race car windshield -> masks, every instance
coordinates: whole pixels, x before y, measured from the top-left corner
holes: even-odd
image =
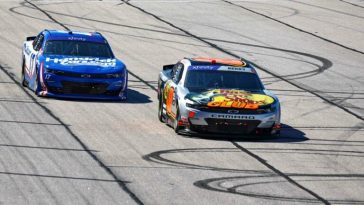
[[[264,89],[257,75],[253,73],[241,72],[219,71],[194,70],[188,72],[186,77],[185,86],[187,88],[191,91],[197,91],[211,89],[236,89],[250,91],[260,91]]]
[[[79,56],[100,57],[109,58],[113,58],[113,55],[109,47],[106,43],[100,43],[85,41],[74,41],[58,40],[55,40],[51,41],[47,41],[43,53],[46,55],[56,55]]]

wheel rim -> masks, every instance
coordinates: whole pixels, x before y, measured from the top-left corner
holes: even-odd
[[[180,117],[179,114],[179,110],[177,110],[176,115],[176,117],[174,121],[174,130],[177,131],[179,130],[178,122]]]

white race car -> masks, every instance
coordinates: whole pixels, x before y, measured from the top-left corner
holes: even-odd
[[[185,58],[173,65],[167,65],[163,67],[163,71],[159,73],[158,88],[159,109],[158,116],[160,121],[165,122],[171,125],[177,133],[222,134],[244,135],[259,134],[268,135],[279,134],[280,130],[280,104],[278,98],[269,91],[265,89],[255,69],[249,64],[241,60],[222,59],[210,58]]]

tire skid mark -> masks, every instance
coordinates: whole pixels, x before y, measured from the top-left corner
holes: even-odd
[[[313,191],[305,187],[293,179],[289,176],[279,170],[262,158],[245,148],[240,145],[236,142],[235,141],[231,141],[232,144],[237,148],[245,153],[258,161],[269,169],[275,173],[279,176],[283,178],[291,184],[301,189],[317,199],[326,205],[328,205],[331,203],[325,199],[324,198]]]
[[[248,150],[240,146],[240,145],[233,141],[230,142],[234,143],[232,144],[241,150],[254,158],[271,170],[278,174],[292,184],[308,193],[320,201],[325,204],[330,204],[327,200],[322,197],[314,192],[298,183],[285,174],[269,164],[264,160],[258,156],[254,154]],[[161,18],[156,15],[145,10],[141,8],[123,0],[125,4],[126,4],[144,13],[149,15],[162,22],[172,27],[177,29],[190,36],[201,41],[222,52],[237,58],[241,57],[237,55],[226,50],[222,48],[217,45],[203,39],[193,34],[188,31],[181,28]],[[270,71],[259,66],[254,63],[250,62],[256,67],[259,68],[264,71],[281,79],[297,87],[302,89],[301,86],[299,87],[294,83],[278,75],[274,74]],[[325,98],[324,98],[318,94],[308,90],[306,91],[311,92],[317,96],[324,99],[324,100],[336,105],[335,103]],[[354,114],[357,118],[361,118],[360,116],[345,108],[343,108],[349,112],[350,112]],[[364,118],[361,119],[364,120]]]
[[[29,0],[23,0],[27,3],[31,5],[39,11],[43,13],[45,15],[51,20],[55,23],[59,25],[65,29],[65,30],[70,31],[70,29],[62,23],[58,21],[45,11],[39,7],[35,4],[33,3]]]
[[[333,63],[327,59],[321,57],[306,53],[296,51],[277,48],[266,46],[251,44],[229,41],[217,39],[205,38],[203,37],[202,39],[232,44],[238,44],[251,47],[255,47],[264,49],[268,49],[278,51],[280,51],[284,53],[288,53],[289,55],[294,56],[294,54],[300,55],[320,61],[323,65],[321,66],[314,63],[306,62],[307,61],[302,61],[307,63],[314,66],[316,66],[319,68],[314,70],[300,73],[290,74],[291,79],[298,79],[311,77],[316,75],[331,67]],[[118,26],[123,26],[125,25],[116,24],[108,22],[97,20],[90,19],[88,18],[86,19],[82,17],[73,16],[73,15],[59,13],[55,12],[47,11],[48,12],[69,17],[102,23]],[[184,34],[179,34],[154,30],[145,29],[154,32],[158,32],[170,35],[176,35],[186,37],[191,37]],[[137,37],[155,40],[161,40],[166,42],[170,42],[184,44],[180,42],[168,41],[164,39],[160,39],[144,37],[138,36],[126,35],[132,37]],[[15,11],[15,9],[20,7],[14,7],[8,10],[19,15],[25,16],[30,18],[34,18],[34,17]],[[105,32],[113,34],[119,35],[119,33],[103,30],[98,30]],[[130,74],[137,78],[135,73],[131,72]],[[138,27],[131,27],[134,29],[143,29]],[[149,85],[146,85],[156,91],[154,86],[154,88]],[[34,8],[24,5],[21,7]],[[80,27],[75,25],[67,24],[74,27]],[[35,18],[39,20],[44,20],[39,18]],[[301,61],[301,60],[296,59],[297,61]],[[197,45],[200,46],[202,45]]]
[[[260,192],[254,192],[252,188],[249,189],[248,186],[254,186],[258,185],[269,186],[270,184],[273,188],[275,183],[288,183],[285,181],[279,180],[277,175],[255,175],[251,176],[235,176],[231,177],[211,178],[198,181],[194,183],[195,186],[207,190],[240,195],[264,199],[273,200],[285,201],[289,202],[314,203],[321,203],[314,199],[299,197],[288,197],[281,194],[267,194]],[[302,179],[298,179],[298,181],[307,182],[314,182],[321,181],[325,182],[330,181],[335,181],[339,182],[344,180],[345,181],[351,180],[352,181],[363,180],[364,175],[333,175],[331,176],[325,176],[325,179]],[[363,204],[364,202],[359,200],[341,199],[332,199],[329,203],[342,204]],[[257,180],[261,180],[263,181],[250,183],[246,180],[252,179],[250,178],[254,178]],[[308,177],[305,175],[297,174],[299,175],[293,174],[289,176],[302,177]],[[313,178],[317,177],[321,178],[322,176],[320,174],[308,176]],[[236,183],[237,185],[229,187],[224,186],[224,184],[233,184]],[[245,187],[245,190],[238,190]],[[244,183],[241,182],[244,180]]]
[[[223,49],[214,44],[211,43],[206,40],[205,40],[178,27],[160,18],[159,17],[144,10],[129,3],[130,2],[124,2],[127,4],[143,12],[153,16],[154,17],[163,22],[185,33],[189,36],[193,37],[209,45],[218,50],[230,55],[238,58],[239,56]],[[305,90],[297,86],[293,83],[289,81],[282,78],[282,80],[283,80],[303,90]],[[260,67],[255,65],[257,67],[265,71],[270,74],[272,74],[272,72],[267,72],[266,69]],[[310,91],[306,90],[306,91],[311,93],[313,91]],[[326,99],[325,99],[325,101],[330,101]],[[318,97],[323,98],[323,97],[318,96]],[[236,142],[232,142],[233,144]],[[318,95],[316,94],[315,94],[316,96]],[[294,183],[294,182],[295,181],[291,182]],[[142,78],[138,79],[139,80]],[[280,78],[279,76],[278,78]],[[289,181],[288,179],[287,181]],[[310,191],[309,189],[308,191]]]
[[[244,196],[258,198],[262,199],[275,200],[290,202],[313,203],[318,203],[317,199],[312,198],[294,197],[289,197],[281,195],[274,194],[270,194],[258,193],[253,191],[243,192],[236,189],[238,189],[245,186],[249,186],[256,185],[274,183],[283,183],[287,181],[277,179],[268,181],[249,183],[240,183],[232,187],[226,187],[222,185],[226,183],[231,183],[242,180],[246,180],[254,178],[259,178],[257,179],[266,178],[275,178],[279,176],[275,175],[256,175],[254,176],[244,176],[228,177],[214,178],[206,179],[194,182],[195,186],[200,188],[212,191],[216,191],[225,193],[242,195]]]
[[[227,152],[239,152],[238,150],[230,148],[188,148],[184,149],[178,149],[162,150],[151,153],[143,156],[142,158],[147,161],[165,165],[177,167],[182,168],[205,170],[224,172],[243,173],[267,173],[265,174],[271,173],[266,171],[250,170],[244,170],[229,168],[220,168],[211,166],[207,166],[189,163],[179,162],[178,161],[170,160],[162,155],[166,155],[182,153],[202,153],[215,152],[213,153],[220,152],[218,153]]]
[[[364,6],[363,6],[353,3],[350,2],[345,0],[338,0],[344,3],[349,4],[356,7],[363,8],[364,8]]]
[[[238,192],[238,187],[271,183],[265,179],[261,182],[254,182],[247,185],[246,180],[257,178],[258,179],[273,178],[272,183],[289,183],[289,181],[282,179],[280,175],[272,171],[256,170],[248,170],[229,168],[223,168],[201,165],[202,164],[187,163],[171,159],[167,156],[177,154],[211,153],[229,153],[239,152],[242,150],[235,148],[187,148],[185,149],[173,149],[156,151],[143,156],[143,159],[149,162],[165,165],[170,167],[210,171],[248,174],[244,176],[205,179],[194,182],[194,186],[212,191],[217,191],[232,194],[244,195],[245,196],[272,200],[291,201],[295,201],[317,203],[321,202],[314,198],[294,197],[289,197],[282,195],[258,193],[252,193],[251,190],[246,193]],[[311,182],[320,181],[326,182],[329,181],[344,181],[352,180],[350,181],[364,180],[364,174],[325,174],[293,173],[285,173],[288,177],[303,178],[297,181],[313,181]],[[348,199],[333,199],[328,201],[331,203],[357,203],[361,204],[364,201],[360,201]],[[240,179],[245,179],[245,182],[229,188],[223,186],[225,183],[230,184]],[[315,149],[311,150],[307,148],[306,152],[316,151]],[[329,150],[317,150],[320,152],[326,152]],[[341,146],[341,142],[338,142],[337,146]],[[303,179],[306,178],[315,178],[314,180],[310,179]],[[163,166],[158,168],[164,168]]]
[[[362,16],[355,15],[350,13],[348,13],[341,11],[337,10],[324,7],[320,6],[307,3],[302,2],[295,0],[286,0],[289,1],[294,2],[296,3],[305,5],[310,6],[316,8],[318,8],[329,11],[336,13],[337,13],[349,16],[358,18],[363,19],[364,19],[364,17]]]
[[[267,45],[264,46],[260,45],[250,44],[237,42],[229,41],[218,39],[213,39],[205,37],[199,37],[202,39],[220,42],[232,44],[238,44],[246,46],[259,48],[280,51],[289,55],[294,56],[294,54],[314,59],[319,61],[324,65],[320,66],[314,63],[306,62],[307,63],[318,67],[318,69],[301,73],[289,74],[291,80],[295,79],[299,79],[311,77],[320,73],[332,66],[332,62],[322,57],[306,53],[296,51],[277,48],[271,47]],[[170,35],[174,35],[186,37],[190,37],[189,35],[178,33],[168,32],[157,30],[125,25],[98,20],[90,18],[86,18],[57,12],[45,10],[46,12],[68,17],[100,23],[117,26],[126,27],[134,29],[140,29],[153,32],[157,32],[166,34]],[[23,5],[19,7],[13,7],[9,9],[12,12],[24,16],[31,18],[34,18],[28,15],[15,11],[16,8],[25,7],[32,9],[35,8]],[[119,33],[107,31],[103,31],[110,33],[119,35]],[[148,38],[146,39],[161,40],[163,39]],[[79,26],[73,25],[67,24],[75,27],[81,27]],[[43,19],[35,18],[37,19],[41,20]],[[250,39],[256,41],[256,39]],[[133,72],[131,75],[135,75]],[[132,35],[127,35],[132,37]],[[263,44],[265,43],[259,42]],[[278,81],[280,80],[275,80]]]
[[[303,85],[293,81],[285,78],[268,69],[258,65],[257,64],[246,59],[242,59],[252,64],[255,67],[277,78],[294,86],[311,94],[316,96],[331,105],[335,106],[352,115],[359,119],[364,121],[364,117],[339,104],[334,102],[328,98],[323,95],[319,94],[316,90],[311,88],[306,85]],[[158,16],[143,9],[129,2],[123,2],[126,4],[150,16],[186,34],[186,35],[196,39],[204,43],[221,52],[231,56],[235,58],[241,58],[240,56],[225,49],[211,42],[192,33],[184,29],[177,26],[170,22],[163,19]],[[332,66],[332,62],[320,57],[319,58],[324,64],[320,69],[321,72],[328,68]],[[304,54],[307,56],[313,57],[316,59],[318,57],[311,54]],[[301,52],[294,51],[290,51],[298,54]],[[285,51],[285,49],[279,49],[277,50]],[[255,46],[258,47],[266,47],[264,46]],[[275,48],[268,48],[269,49],[277,49]]]
[[[271,20],[279,23],[296,30],[310,35],[320,39],[338,46],[349,50],[357,53],[364,54],[364,51],[361,51],[347,46],[329,39],[318,35],[313,33],[299,28],[292,25],[279,20],[274,18],[258,12],[243,6],[227,0],[220,0],[226,3],[231,5],[236,6],[243,9],[255,14],[259,15]],[[364,17],[360,17],[363,18],[364,20]],[[295,0],[294,2],[296,2]],[[300,1],[299,3],[301,3]]]
[[[253,2],[246,2],[248,3],[252,3],[258,5],[269,5],[273,7],[276,7],[280,9],[280,8],[284,8],[288,10],[291,10],[292,12],[292,13],[288,15],[276,17],[279,19],[281,19],[290,17],[300,14],[300,11],[294,8],[286,6],[282,6],[274,4],[266,3],[267,2],[261,3],[255,2],[251,1]]]

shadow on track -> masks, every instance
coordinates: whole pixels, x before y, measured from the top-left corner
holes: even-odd
[[[282,124],[282,130],[280,136],[255,135],[245,135],[239,136],[241,135],[180,135],[184,137],[194,138],[198,138],[208,140],[228,141],[243,142],[245,141],[250,142],[258,142],[262,143],[267,142],[272,143],[276,142],[279,143],[300,142],[308,140],[310,140],[304,135],[306,134],[302,131],[285,124]]]
[[[110,103],[135,104],[143,104],[153,102],[151,101],[149,96],[145,95],[144,94],[132,89],[128,89],[128,96],[127,100],[117,100],[91,99],[82,99],[64,98],[60,98],[56,97],[48,98],[46,99],[52,100],[56,100],[71,101],[88,103]]]

